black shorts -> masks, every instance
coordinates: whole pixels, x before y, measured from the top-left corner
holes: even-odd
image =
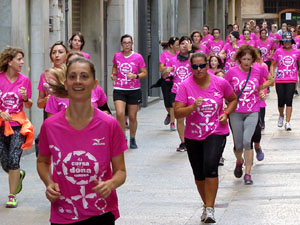
[[[168,108],[172,108],[171,93],[172,93],[171,91],[173,84],[173,82],[171,81],[167,81],[163,79],[161,83],[161,87],[163,95],[164,103],[165,107]]]
[[[127,104],[132,105],[138,105],[142,103],[142,96],[141,89],[133,90],[121,90],[115,89],[113,92],[113,100],[115,101],[120,100],[127,103]]]
[[[170,94],[170,99],[171,103],[174,103],[176,98],[176,94],[172,92]]]
[[[194,174],[195,180],[202,181],[206,178],[214,178],[218,177],[218,169],[219,161],[223,153],[226,143],[226,135],[213,135],[208,136],[205,140],[200,141],[196,140],[193,140],[185,138],[185,142],[187,149],[188,157]]]
[[[89,225],[93,224],[98,225],[96,224],[107,225],[115,225],[115,219],[114,215],[110,212],[97,216],[94,216],[86,220],[81,221],[73,223],[71,223],[69,224],[76,225]],[[51,223],[51,225],[61,225],[59,224]]]

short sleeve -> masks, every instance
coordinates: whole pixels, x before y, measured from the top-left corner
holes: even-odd
[[[116,54],[118,53],[116,53],[113,58],[113,62],[112,60],[113,64],[117,65],[116,60]]]
[[[272,60],[279,62],[278,61],[278,50],[280,49],[277,49],[274,54],[273,53]]]
[[[165,66],[166,61],[166,57],[164,52],[163,52],[160,57],[160,63],[164,64]]]
[[[25,86],[27,93],[27,97],[30,98],[32,97],[32,87],[30,79],[27,77],[26,78],[26,86]]]
[[[139,69],[146,67],[145,61],[144,60],[142,56],[140,54],[139,57]]]
[[[224,96],[223,94],[224,98],[227,98],[232,95],[233,91],[233,88],[232,87],[227,80],[223,79],[220,79],[221,83],[221,86],[223,90]]]
[[[39,136],[39,142],[38,146],[39,148],[39,152],[41,155],[45,155],[47,156],[51,155],[51,150],[50,152],[47,135],[46,123],[44,122],[41,128]]]
[[[231,67],[225,75],[224,79],[228,81],[229,83],[231,81],[232,77],[232,70]]]
[[[187,104],[188,102],[187,93],[185,85],[185,83],[182,83],[179,87],[179,88],[176,94],[176,98],[175,101],[185,103]]]
[[[45,81],[44,74],[43,72],[40,77],[40,80],[38,85],[38,89],[41,93],[42,92],[46,94],[46,92],[44,86]]]
[[[51,95],[48,100],[46,104],[45,111],[45,112],[53,114],[57,114],[55,113],[59,112],[57,102],[55,101],[55,97],[54,97]]]
[[[96,89],[96,94],[98,95],[98,99],[97,103],[98,107],[100,107],[104,105],[106,102],[107,104],[107,97],[102,88],[98,85]]]
[[[111,137],[111,153],[112,157],[118,156],[119,155],[128,149],[127,143],[125,137],[125,136],[119,124],[116,119],[112,118],[111,117],[112,121]]]

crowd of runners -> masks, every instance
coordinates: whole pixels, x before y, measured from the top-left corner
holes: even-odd
[[[21,73],[24,62],[24,54],[21,48],[5,47],[0,56],[0,136],[0,157],[3,170],[8,173],[9,189],[7,208],[16,208],[18,204],[16,196],[22,189],[22,182],[27,172],[19,168],[23,149],[30,149],[35,140],[37,153],[37,167],[38,173],[46,188],[45,194],[51,205],[50,224],[95,224],[112,225],[119,216],[116,189],[125,182],[126,174],[124,152],[127,148],[126,126],[128,119],[129,139],[129,148],[136,149],[137,114],[142,98],[140,79],[147,78],[146,65],[142,56],[133,50],[133,38],[127,33],[120,38],[121,51],[114,54],[111,78],[113,82],[113,98],[116,115],[116,120],[112,115],[107,103],[107,97],[97,81],[95,67],[88,53],[82,51],[85,43],[83,35],[79,32],[70,37],[68,48],[63,42],[55,42],[48,53],[54,66],[45,70],[39,78],[37,106],[44,111],[44,121],[38,137],[34,140],[34,128],[24,112],[23,107],[32,108],[32,87],[29,78]],[[171,37],[168,42],[162,42],[163,51],[159,63],[161,78],[160,82],[167,114],[163,124],[170,125],[170,131],[177,131],[180,140],[176,152],[187,152],[194,176],[197,189],[203,202],[203,213],[200,220],[205,223],[215,223],[214,206],[218,188],[218,167],[224,164],[223,152],[226,144],[226,139],[231,129],[234,145],[233,152],[236,158],[234,173],[235,178],[243,177],[245,185],[252,185],[251,169],[255,154],[258,161],[264,160],[264,153],[260,144],[262,131],[265,127],[266,98],[271,86],[275,83],[278,102],[278,127],[284,127],[287,132],[292,130],[291,120],[293,96],[297,94],[298,70],[300,59],[300,27],[291,27],[284,23],[279,31],[275,23],[270,26],[265,22],[258,27],[252,19],[241,30],[237,24],[228,26],[228,35],[224,41],[220,40],[221,29],[204,26],[202,31],[195,30],[189,36]]]

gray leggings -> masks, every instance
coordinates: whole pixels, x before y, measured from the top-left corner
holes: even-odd
[[[230,119],[230,126],[232,131],[235,149],[235,151],[240,152],[244,151],[243,150],[243,149],[247,150],[251,149],[251,140],[255,130],[258,120],[259,113],[258,112],[248,113],[238,113],[234,112],[229,115]]]

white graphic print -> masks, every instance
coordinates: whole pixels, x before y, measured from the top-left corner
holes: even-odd
[[[88,203],[86,199],[92,199],[98,196],[97,195],[96,193],[91,193],[87,195],[86,194],[85,186],[81,186],[80,189],[80,191],[81,195],[74,196],[70,197],[72,198],[72,200],[78,201],[76,200],[82,199],[82,204],[84,209],[87,209],[88,207]]]
[[[212,117],[216,114],[218,106],[217,102],[213,99],[205,98],[204,97],[202,105],[198,107],[197,108],[191,115],[195,114],[197,112],[201,117],[202,119],[204,116],[205,120],[206,121],[199,122],[199,124],[192,122],[191,125],[198,129],[194,130],[192,130],[192,133],[197,134],[199,134],[198,137],[201,137],[203,132],[201,131],[203,131],[207,132],[211,130],[212,132],[216,129],[217,125],[216,126],[216,121],[211,121],[211,117]],[[190,96],[189,95],[188,99],[193,99],[194,101],[196,100],[194,97]],[[218,115],[217,118],[218,120]]]
[[[187,63],[186,65],[182,66],[180,66],[174,70],[176,71],[172,72],[176,74],[175,75],[180,79],[180,81],[174,82],[173,86],[176,91],[178,91],[180,84],[185,80],[192,74],[189,70],[188,67],[191,66]]]
[[[243,91],[243,92],[239,99],[236,110],[237,109],[239,109],[241,107],[247,107],[247,111],[251,112],[251,111],[258,99],[257,98],[253,93],[254,93],[257,87],[256,86],[255,82],[258,82],[256,78],[252,79],[254,80],[248,80],[248,81],[247,85]],[[243,86],[244,87],[246,80],[244,80],[240,83],[239,84],[239,80],[237,77],[233,77],[236,82],[234,85],[234,90],[242,90]]]
[[[8,110],[11,109],[16,109],[18,107],[19,103],[19,98],[17,94],[13,92],[6,92],[6,94],[5,92],[1,98],[1,103],[2,101],[1,105],[2,107],[8,109]],[[16,111],[18,112],[21,110]]]
[[[72,201],[72,200],[63,196],[60,196],[59,201],[63,201],[64,203],[63,202],[64,207],[60,207],[59,206],[58,211],[61,213],[65,215],[67,214],[67,215],[71,217],[71,220],[78,220],[79,218],[78,219],[78,214],[77,210]]]
[[[99,172],[99,164],[96,159],[93,155],[87,152],[78,150],[68,154],[65,158],[62,163],[62,166],[63,172],[67,180],[73,184],[81,185],[85,185],[96,179]]]
[[[63,108],[65,109],[69,106],[67,104],[63,102],[59,102],[58,105],[59,106],[65,107]]]
[[[122,63],[119,61],[117,61],[117,67],[120,72],[123,76],[122,78],[118,78],[117,81],[121,86],[130,84],[130,88],[134,88],[135,83],[137,82],[136,79],[132,79],[127,78],[127,74],[129,73],[133,73],[133,66],[135,66],[135,64],[134,62],[128,63]]]
[[[261,47],[260,50],[262,54],[262,58],[265,59],[265,57],[266,57],[268,53],[268,49],[265,47]]]
[[[293,77],[293,74],[297,73],[297,68],[294,66],[295,60],[293,59],[298,57],[296,55],[290,56],[285,56],[279,55],[280,60],[279,61],[281,65],[285,66],[285,68],[277,71],[277,78]]]
[[[211,50],[214,55],[218,55],[218,54],[221,50],[219,46],[215,46],[211,48]]]
[[[49,149],[51,150],[52,149],[58,153],[56,153],[58,158],[56,161],[53,161],[53,167],[56,168],[57,168],[57,167],[61,161],[61,152],[59,148],[53,145],[49,145]],[[58,175],[61,175],[62,173],[61,171],[56,169]]]
[[[105,137],[98,139],[93,139],[94,142],[93,145],[105,145],[105,143],[101,143],[101,141],[105,139]]]

